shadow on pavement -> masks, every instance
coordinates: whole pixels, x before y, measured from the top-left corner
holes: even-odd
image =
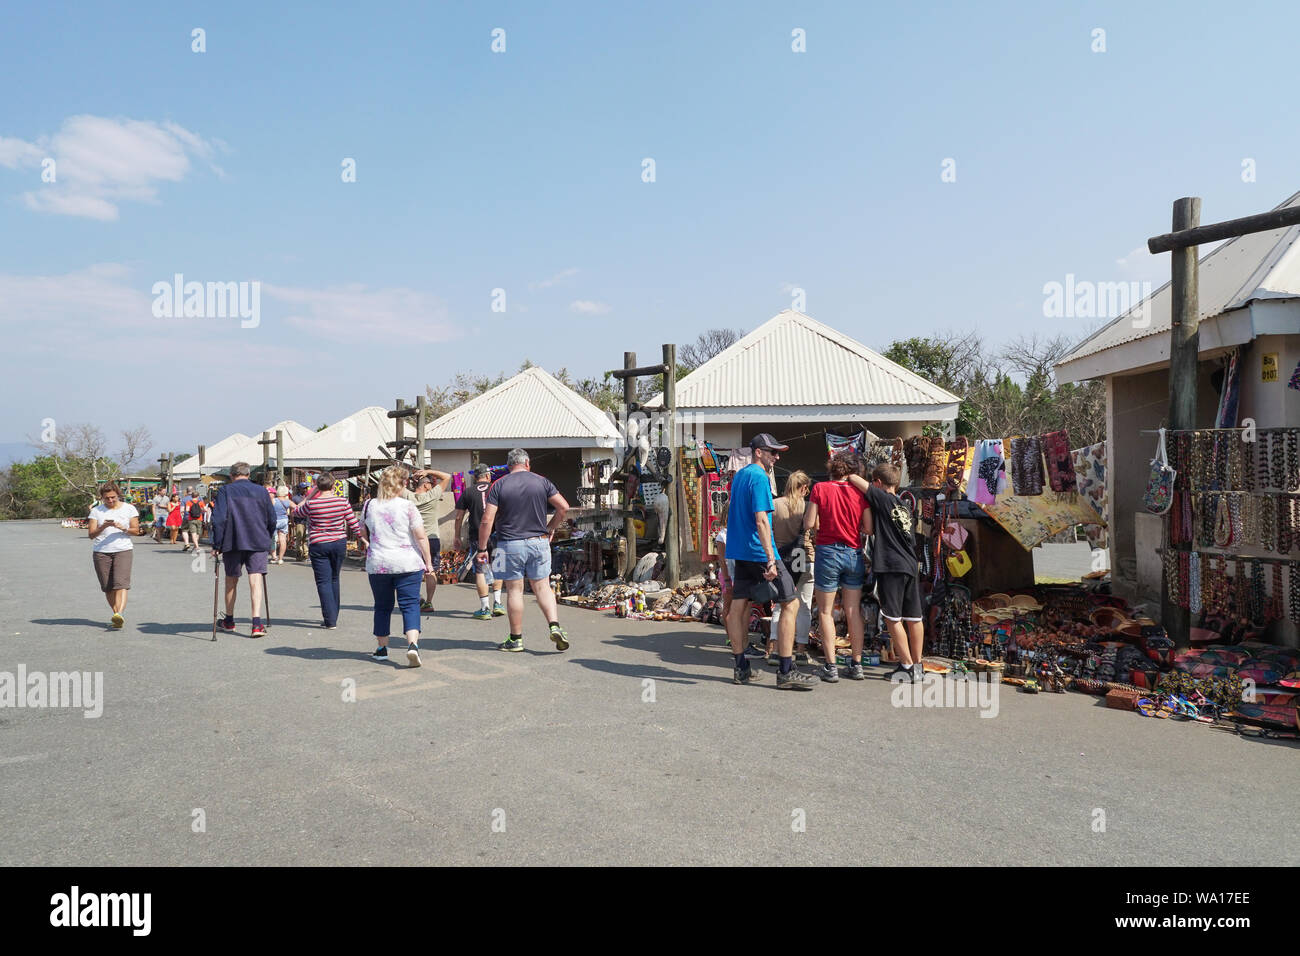
[[[92,627],[100,629],[108,629],[108,616],[101,620],[96,620],[76,618],[50,619],[34,619],[28,622],[37,625],[64,626]]]
[[[592,670],[624,677],[641,678],[649,678],[667,683],[690,685],[705,682],[721,681],[731,683],[730,671],[727,676],[696,675],[673,671],[654,665],[624,664],[606,660],[575,658],[571,662]]]

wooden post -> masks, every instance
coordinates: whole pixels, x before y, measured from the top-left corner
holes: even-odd
[[[263,452],[263,476],[262,480],[265,481],[270,461],[270,446],[272,442],[269,431],[264,431],[260,442]]]
[[[637,540],[634,520],[631,515],[632,503],[624,490],[623,503],[625,512],[624,533],[627,545],[623,579],[630,583],[637,561]],[[630,419],[631,409],[636,397],[636,378],[628,374],[623,380],[624,392],[624,436],[626,440],[626,422]],[[624,370],[630,370],[636,367],[636,352],[624,352]],[[628,452],[635,451],[629,446]]]
[[[277,430],[275,439],[276,455],[276,485],[283,484],[284,455],[283,440],[283,430]]]
[[[428,412],[426,398],[423,394],[416,399],[417,411],[417,468],[422,469],[426,468],[425,459],[425,431],[428,423],[427,418]]]
[[[1168,428],[1172,430],[1188,430],[1197,428],[1197,382],[1199,359],[1199,310],[1197,245],[1172,249],[1171,255],[1171,325]],[[1189,611],[1170,600],[1168,578],[1162,580],[1162,619],[1168,635],[1179,648],[1189,645],[1190,619]],[[1173,205],[1173,232],[1198,227],[1200,220],[1201,198],[1179,198]]]
[[[362,498],[363,503],[370,498],[370,484],[371,462],[370,455],[366,459],[365,471],[364,492]]]
[[[169,452],[167,456],[167,472],[168,494],[172,494],[172,487],[174,479],[174,453]]]
[[[665,536],[665,583],[670,588],[677,588],[680,584],[680,551],[678,506],[679,498],[676,482],[679,477],[679,454],[677,436],[675,408],[676,387],[675,383],[676,373],[675,344],[666,344],[661,347],[666,370],[663,374],[663,406],[665,418],[664,427],[667,431],[666,446],[672,451],[672,459],[667,471],[667,485],[665,489],[669,502],[668,525]]]
[[[405,421],[404,416],[396,416],[395,439],[399,443],[394,450],[394,460],[401,463],[405,456],[405,450],[400,444],[405,437],[404,433]],[[407,403],[404,399],[398,398],[395,401],[395,408],[399,413],[407,407]]]

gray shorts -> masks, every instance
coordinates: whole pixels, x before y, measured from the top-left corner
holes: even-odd
[[[102,592],[115,590],[130,589],[133,558],[133,549],[112,552],[92,552],[92,559]]]

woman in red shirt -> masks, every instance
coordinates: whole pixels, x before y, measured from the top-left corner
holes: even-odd
[[[825,661],[818,674],[824,682],[836,682],[840,678],[835,655],[835,629],[832,612],[836,591],[842,591],[842,604],[851,647],[851,662],[844,675],[855,680],[865,680],[861,657],[864,640],[864,623],[861,608],[862,591],[865,579],[865,565],[862,549],[863,538],[870,529],[866,497],[846,479],[854,470],[854,463],[846,456],[833,456],[827,464],[831,481],[819,483],[812,488],[804,518],[805,530],[816,528],[814,574],[814,587]]]

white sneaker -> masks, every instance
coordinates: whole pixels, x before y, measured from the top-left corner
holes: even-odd
[[[414,645],[409,647],[406,653],[409,667],[421,667],[421,661],[418,646]]]

